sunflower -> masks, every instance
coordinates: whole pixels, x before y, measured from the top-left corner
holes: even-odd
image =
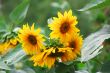
[[[53,64],[57,61],[64,62],[69,61],[74,59],[75,55],[73,55],[71,48],[52,48],[54,47],[50,48],[46,50],[45,50],[39,54],[38,55],[34,55],[31,59],[34,63],[34,66],[42,66],[40,67],[48,66],[46,67],[50,68],[55,65]]]
[[[53,19],[52,24],[51,22],[48,26],[51,28],[49,29],[53,31],[50,33],[50,37],[51,39],[55,38],[59,38],[60,40],[60,42],[67,42],[67,41],[72,39],[74,35],[75,34],[80,31],[79,30],[78,27],[77,29],[75,25],[78,23],[77,18],[77,17],[72,15],[72,11],[70,9],[67,13],[65,10],[64,14],[60,14],[62,13],[58,12],[58,19],[57,17],[53,17]]]
[[[12,48],[16,48],[15,47],[18,43],[18,42],[17,38],[11,38],[10,40],[6,40],[6,42],[0,43],[0,55],[3,55],[10,51]]]
[[[25,51],[28,55],[32,55],[40,52],[40,50],[43,46],[43,40],[44,42],[43,35],[40,34],[40,29],[34,30],[34,23],[31,27],[31,29],[28,24],[25,25],[23,25],[23,29],[20,29],[19,32],[18,36],[20,41],[22,44],[22,46]]]
[[[77,33],[74,37],[74,39],[72,39],[68,42],[66,47],[70,47],[71,48],[74,55],[80,54],[80,51],[83,43],[83,39],[82,36],[81,36],[78,34]]]

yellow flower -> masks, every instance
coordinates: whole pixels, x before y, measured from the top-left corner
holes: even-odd
[[[4,43],[0,43],[0,55],[3,55],[7,53],[10,49],[11,48],[8,48],[10,44],[11,43],[6,42]]]
[[[0,55],[3,55],[10,51],[12,48],[16,48],[15,47],[18,43],[18,42],[17,38],[10,38],[12,39],[5,41],[7,42],[0,43]]]
[[[52,48],[54,47],[50,48],[46,50],[45,50],[39,54],[33,56],[31,59],[34,63],[34,66],[41,66],[42,67],[47,66],[48,68],[52,68],[50,67],[54,66],[55,61],[57,61],[64,62],[69,61],[74,59],[74,56],[72,52],[71,48]]]
[[[10,38],[10,42],[9,40],[10,46],[8,47],[14,48],[19,42],[18,43],[18,38],[12,38],[11,40]]]
[[[41,48],[43,47],[43,43],[44,39],[43,40],[43,35],[40,34],[40,29],[34,30],[34,23],[31,27],[31,29],[28,24],[27,25],[23,25],[23,29],[20,29],[19,32],[18,36],[20,40],[20,41],[22,44],[22,46],[25,51],[28,55],[31,55],[39,53]]]
[[[74,34],[75,34],[80,31],[79,30],[78,27],[77,29],[75,25],[78,23],[77,18],[77,17],[72,15],[72,11],[70,9],[67,13],[65,10],[64,14],[60,14],[62,13],[58,12],[58,18],[56,17],[54,17],[52,23],[51,22],[48,26],[51,28],[49,29],[53,31],[50,33],[50,37],[51,39],[55,38],[59,38],[60,40],[60,42],[66,42],[71,39],[73,38]]]
[[[67,43],[67,47],[73,48],[72,49],[74,55],[80,54],[80,51],[83,43],[83,39],[82,36],[81,36],[78,34],[77,33],[74,37],[74,39],[72,39]]]

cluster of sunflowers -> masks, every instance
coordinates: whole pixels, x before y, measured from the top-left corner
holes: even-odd
[[[66,62],[71,61],[77,58],[77,55],[80,55],[80,51],[82,44],[83,40],[81,34],[80,36],[80,31],[76,26],[77,22],[78,24],[77,17],[72,15],[72,10],[67,11],[69,12],[65,11],[62,15],[59,11],[58,13],[58,17],[53,17],[52,21],[51,22],[48,26],[49,27],[51,31],[50,33],[50,37],[47,37],[41,34],[41,32],[40,28],[39,28],[35,30],[34,25],[33,23],[31,27],[27,24],[23,25],[23,28],[18,31],[18,37],[16,42],[12,43],[8,43],[12,45],[13,45],[13,46],[17,44],[17,41],[20,41],[18,42],[22,44],[22,46],[23,50],[27,53],[26,54],[31,56],[30,60],[34,62],[34,66],[39,66],[43,67],[45,66],[49,68],[53,67],[56,62]],[[0,46],[1,48],[1,44]]]

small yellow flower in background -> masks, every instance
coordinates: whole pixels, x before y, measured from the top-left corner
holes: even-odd
[[[74,34],[78,33],[80,30],[78,28],[77,29],[75,25],[78,23],[77,18],[77,17],[72,15],[72,11],[70,9],[67,13],[65,10],[64,14],[60,14],[62,13],[58,12],[58,18],[56,17],[54,17],[52,23],[51,22],[48,26],[51,28],[49,29],[53,31],[50,33],[50,37],[51,39],[55,38],[58,39],[59,38],[61,43],[62,41],[63,43],[69,41],[67,40],[71,40],[73,38]]]
[[[34,55],[31,59],[34,63],[34,66],[42,66],[40,67],[48,66],[46,67],[50,68],[55,65],[53,64],[57,61],[65,62],[68,61],[73,60],[75,56],[73,54],[71,48],[52,48],[54,47],[50,48],[46,50],[45,50],[39,54],[38,55]]]
[[[43,40],[43,35],[40,34],[40,29],[34,30],[34,23],[30,28],[28,24],[24,24],[26,25],[23,25],[23,29],[20,29],[19,32],[18,36],[20,41],[22,44],[23,49],[24,49],[27,54],[31,55],[39,53],[41,48],[43,47],[43,43],[44,39]]]
[[[17,41],[19,41],[18,38],[14,38],[10,39],[10,47],[14,48],[19,42]]]
[[[7,42],[0,43],[0,55],[3,55],[10,51],[11,49],[15,48],[18,43],[18,42],[17,38],[12,38],[8,40],[5,41]]]
[[[8,48],[10,44],[11,43],[6,42],[4,43],[0,43],[0,55],[3,55],[7,53],[10,49],[11,48]]]

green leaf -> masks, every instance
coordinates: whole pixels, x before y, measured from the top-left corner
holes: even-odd
[[[27,72],[25,73],[36,73],[33,69],[29,68],[27,68],[23,69]]]
[[[55,69],[56,73],[68,73],[73,72],[74,73],[75,69],[74,71],[74,66],[72,65],[66,65],[62,63],[58,63],[60,64],[56,65],[56,71]]]
[[[42,68],[37,66],[34,70],[35,70],[36,73],[46,73],[47,68],[46,70],[46,68]]]
[[[5,31],[6,31],[6,22],[3,16],[0,16],[0,32]]]
[[[5,64],[5,63],[0,61],[0,69],[10,70],[12,69]],[[0,73],[1,73],[1,72],[0,71]]]
[[[12,65],[22,60],[26,55],[26,54],[21,48],[20,50],[20,45],[18,45],[15,49],[11,51],[2,58],[2,62],[4,62],[8,65]]]
[[[84,11],[92,9],[102,8],[106,6],[110,5],[110,0],[91,0],[90,3],[89,3],[81,9],[77,10],[80,11]]]
[[[27,67],[23,69],[14,69],[9,72],[11,73],[36,73],[32,68],[28,67]],[[40,72],[39,71],[39,73],[40,73]]]
[[[49,73],[56,73],[55,70],[54,66],[53,68],[50,69],[46,72]]]
[[[4,71],[0,71],[0,73],[7,73]]]
[[[102,65],[101,72],[104,73],[110,73],[110,61],[109,61],[107,62],[106,62]]]
[[[22,22],[25,18],[29,7],[29,4],[30,0],[23,0],[23,2],[19,5],[11,12],[10,16],[9,16],[12,21],[14,24],[18,24]]]
[[[79,71],[75,71],[75,73],[90,73],[88,71],[84,70],[77,70]],[[97,73],[98,73],[98,72],[97,71]]]
[[[0,42],[3,42],[4,40],[3,34],[4,36],[5,32],[6,34],[7,28],[9,25],[7,24],[5,19],[4,16],[0,16]]]
[[[101,53],[101,48],[102,50],[103,46],[102,44],[105,40],[110,38],[110,25],[104,25],[106,26],[102,26],[104,27],[98,31],[94,33],[93,33],[84,39],[83,45],[81,49],[81,60],[80,58],[81,62],[85,62],[95,57]],[[90,43],[90,41],[91,41],[91,42]]]

